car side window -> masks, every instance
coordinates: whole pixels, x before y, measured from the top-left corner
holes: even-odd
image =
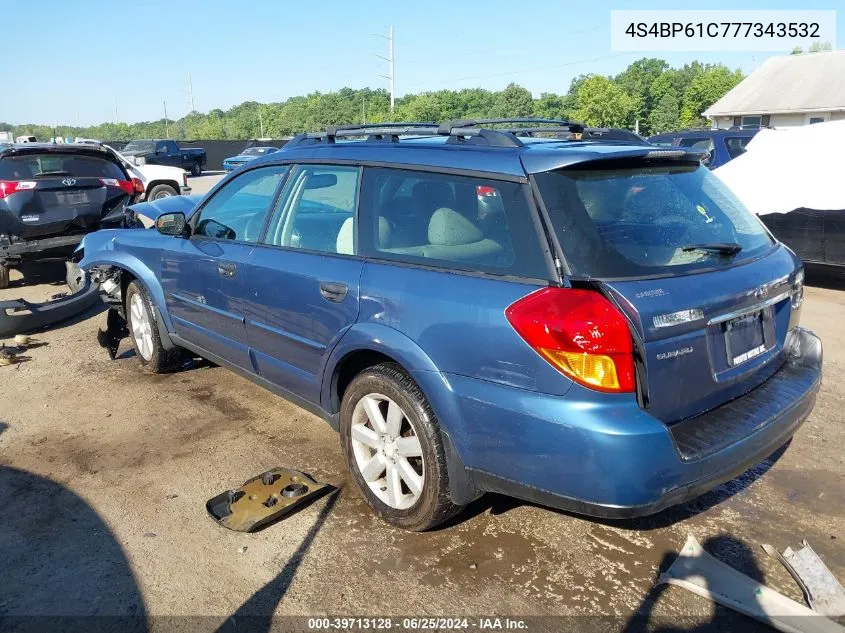
[[[288,166],[276,165],[251,170],[238,176],[223,186],[199,211],[193,234],[202,237],[254,243],[258,242],[266,218],[278,187],[288,170]]]
[[[160,153],[167,153],[167,144],[163,142],[160,142],[156,144],[155,152],[156,150],[156,153],[162,152]]]
[[[265,239],[267,245],[320,251],[328,253],[355,254],[354,233],[355,212],[357,203],[360,168],[356,167],[324,165],[301,165],[295,169],[288,180],[273,215]]]
[[[489,272],[535,278],[546,278],[548,272],[524,187],[518,183],[483,178],[394,169],[365,168],[362,183],[359,238],[361,254],[378,258],[460,270]]]
[[[731,137],[725,139],[725,143],[728,153],[732,159],[744,153],[747,145],[753,137],[748,136],[746,137]]]

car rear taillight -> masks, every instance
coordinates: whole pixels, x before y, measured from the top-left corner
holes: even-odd
[[[140,194],[144,193],[145,189],[144,183],[138,178],[132,178],[133,193]]]
[[[0,199],[5,198],[15,193],[22,191],[31,190],[35,188],[37,183],[34,181],[0,181]]]
[[[604,392],[633,392],[635,388],[635,374],[632,339],[625,317],[605,298],[597,292],[589,290],[556,288],[547,287],[535,292],[517,301],[507,308],[506,317],[518,334],[540,355],[562,373],[584,386]]]
[[[479,198],[488,197],[493,197],[498,195],[498,191],[495,187],[479,185],[477,188],[477,195]]]
[[[109,178],[101,178],[100,181],[103,185],[108,186],[118,187],[131,196],[135,194],[134,179],[132,181]]]

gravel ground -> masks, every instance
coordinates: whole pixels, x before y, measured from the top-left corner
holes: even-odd
[[[36,336],[42,345],[28,352],[29,360],[0,370],[0,542],[0,630],[3,616],[40,614],[181,616],[358,615],[568,616],[556,622],[553,630],[770,630],[677,587],[653,588],[658,569],[667,565],[690,533],[717,557],[799,601],[802,595],[785,570],[761,551],[760,543],[795,547],[806,538],[838,577],[845,581],[845,431],[845,393],[841,387],[845,360],[845,333],[841,326],[845,294],[841,289],[808,288],[802,323],[818,332],[825,343],[825,380],[815,411],[785,452],[697,501],[650,518],[623,522],[598,522],[493,495],[478,500],[449,525],[431,533],[407,534],[374,519],[346,473],[337,436],[324,422],[223,369],[202,362],[165,377],[142,374],[127,342],[112,362],[94,337],[105,316],[100,311]],[[252,535],[227,531],[208,519],[204,503],[211,497],[275,465],[298,468],[340,488],[338,495],[326,497],[279,523]]]

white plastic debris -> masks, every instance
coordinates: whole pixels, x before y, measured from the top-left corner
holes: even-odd
[[[763,622],[784,633],[845,633],[845,629],[831,620],[763,585],[705,552],[694,537],[690,535],[678,557],[668,570],[659,576],[658,584],[673,584]]]

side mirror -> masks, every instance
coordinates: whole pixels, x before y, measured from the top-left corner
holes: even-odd
[[[157,219],[155,225],[158,232],[164,235],[175,236],[180,236],[184,235],[187,223],[185,214],[181,212],[161,214]]]

